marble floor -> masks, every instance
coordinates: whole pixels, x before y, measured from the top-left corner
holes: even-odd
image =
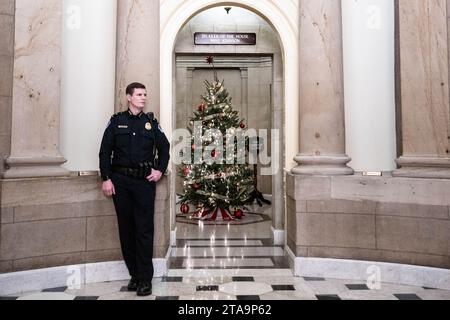
[[[78,288],[51,288],[38,292],[31,292],[1,297],[0,300],[179,300],[450,300],[450,291],[429,288],[383,283],[377,289],[370,289],[365,282],[339,279],[295,277],[290,269],[288,259],[282,247],[274,245],[270,237],[271,227],[270,219],[259,219],[257,223],[238,225],[221,225],[182,223],[177,223],[177,245],[172,247],[168,273],[165,277],[153,279],[153,294],[147,297],[137,297],[135,293],[126,291],[127,280],[84,285]]]
[[[369,289],[365,282],[339,279],[312,278],[294,277],[290,269],[271,269],[269,273],[266,269],[247,269],[171,269],[166,277],[153,279],[153,295],[146,297],[137,297],[135,293],[126,291],[127,281],[117,281],[84,285],[78,288],[61,287],[57,288],[51,288],[38,292],[30,292],[1,297],[0,300],[450,300],[450,291],[419,287],[382,283],[379,289]]]

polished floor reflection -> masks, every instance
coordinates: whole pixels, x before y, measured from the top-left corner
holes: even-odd
[[[177,240],[177,246],[172,248],[169,264],[170,269],[237,269],[244,268],[248,269],[289,268],[288,259],[282,246],[274,246],[271,239],[219,239],[213,238],[208,241],[207,239],[187,240]]]
[[[251,207],[251,211],[246,211],[243,219],[227,223],[223,222],[217,223],[185,218],[189,215],[177,215],[177,241],[176,246],[172,247],[169,265],[170,269],[186,269],[190,270],[199,269],[269,269],[289,268],[288,259],[282,246],[274,246],[271,237],[271,206],[260,207],[256,205]]]

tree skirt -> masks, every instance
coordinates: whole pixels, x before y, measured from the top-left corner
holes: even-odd
[[[233,217],[228,209],[225,209],[218,207],[213,210],[207,208],[205,209],[200,209],[193,213],[191,217],[194,219],[204,220],[209,221],[230,221],[235,220],[235,217]]]
[[[189,214],[177,214],[176,218],[176,222],[180,223],[184,223],[198,225],[202,224],[205,225],[244,225],[258,223],[270,220],[270,217],[264,214],[245,212],[245,218],[241,219],[227,220],[229,221],[221,220],[222,221],[216,220],[215,221],[209,220],[202,220],[195,217],[195,213]]]

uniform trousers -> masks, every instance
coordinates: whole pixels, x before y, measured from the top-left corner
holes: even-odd
[[[152,261],[153,253],[154,223],[154,212],[156,185],[156,182],[150,182],[144,179],[138,179],[117,173],[113,173],[111,179],[114,185],[116,194],[113,197],[114,204],[118,220],[119,232],[122,254],[129,272],[131,276],[139,280],[152,281],[154,270]]]

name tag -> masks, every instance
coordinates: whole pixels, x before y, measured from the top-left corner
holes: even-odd
[[[129,127],[126,125],[119,125],[118,128],[128,129],[127,128]]]

